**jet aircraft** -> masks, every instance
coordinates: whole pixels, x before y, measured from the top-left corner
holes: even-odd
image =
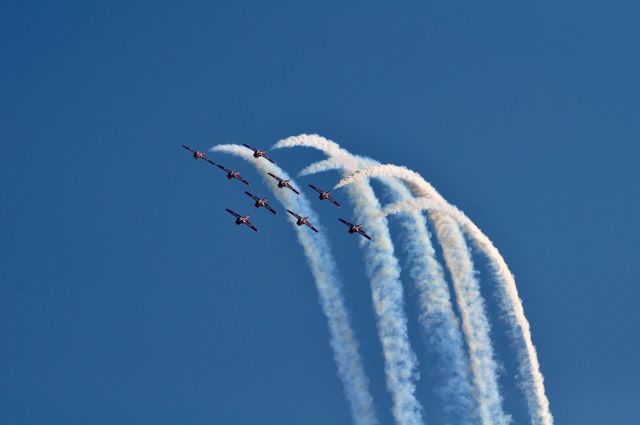
[[[320,200],[324,200],[327,199],[331,202],[338,207],[340,207],[340,203],[337,202],[333,197],[329,191],[325,191],[319,188],[312,184],[309,184],[309,188],[310,187],[314,190],[320,194],[319,197]]]
[[[246,144],[242,144],[246,147],[254,152],[253,154],[254,158],[258,158],[262,157],[267,160],[275,164],[275,162],[273,159],[266,155],[266,150],[262,150],[258,149]]]
[[[317,233],[319,231],[309,222],[308,217],[303,217],[297,214],[292,211],[287,209],[287,211],[297,219],[296,224],[299,226],[306,225],[310,228],[315,232]]]
[[[236,218],[235,223],[237,225],[244,224],[256,232],[258,232],[258,229],[253,225],[249,219],[249,215],[242,216],[239,214],[229,209],[226,209],[226,211],[233,215]]]
[[[286,187],[293,191],[295,193],[299,195],[299,193],[290,183],[290,179],[283,179],[271,173],[268,173],[269,175],[278,181],[277,187],[282,188]]]
[[[206,157],[205,153],[197,150],[195,150],[187,146],[183,145],[182,146],[182,147],[190,151],[193,155],[193,159],[197,160],[198,159],[202,159],[212,164],[212,165],[216,165],[215,163]]]
[[[349,230],[348,230],[350,234],[357,233],[358,233],[371,241],[371,237],[362,229],[362,224],[354,224],[344,219],[340,218],[339,217],[339,221],[340,221],[348,226],[349,226]]]
[[[215,164],[227,173],[227,179],[231,180],[235,178],[247,185],[251,184],[241,176],[239,171],[234,171],[227,168],[219,164]]]
[[[254,206],[257,208],[264,207],[274,214],[278,213],[270,206],[268,202],[268,198],[260,198],[254,195],[247,191],[243,192],[255,200],[255,202]]]

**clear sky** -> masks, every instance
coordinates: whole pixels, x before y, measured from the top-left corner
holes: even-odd
[[[220,170],[190,159],[182,143],[205,149],[217,143],[247,143],[267,147],[281,138],[305,132],[323,134],[351,151],[415,169],[433,183],[445,197],[463,209],[494,241],[514,271],[539,354],[556,424],[638,424],[640,362],[637,261],[640,129],[638,2],[544,1],[533,4],[499,0],[483,5],[470,1],[405,2],[391,6],[378,2],[107,2],[3,2],[0,6],[0,140],[3,151],[0,185],[0,423],[65,425],[114,424],[348,424],[350,418],[330,350],[327,331],[310,274],[288,222],[252,208],[237,182],[227,182]],[[331,204],[315,204],[334,247],[380,419],[384,425],[392,423],[370,295],[357,242],[345,233]],[[441,424],[442,417],[424,344],[418,333],[415,299],[408,283],[405,298],[412,342],[420,361],[419,399],[424,405],[427,424]],[[524,401],[513,385],[513,354],[490,306],[507,410],[518,424],[528,423]],[[311,150],[274,151],[278,164],[293,174],[322,155]],[[246,174],[258,194],[269,193],[250,166],[236,158],[212,155],[215,159]],[[226,208],[252,214],[260,233],[234,226]],[[300,180],[331,187],[340,176],[330,173]],[[489,304],[493,306],[490,280],[484,278]],[[349,204],[339,214],[351,215]]]

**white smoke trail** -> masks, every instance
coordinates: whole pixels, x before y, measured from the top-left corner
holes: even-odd
[[[441,266],[437,260],[425,219],[420,211],[412,210],[400,216],[400,223],[404,232],[403,245],[410,263],[410,272],[419,296],[420,322],[423,334],[438,355],[439,372],[443,380],[438,391],[444,403],[446,423],[472,424],[477,422],[479,405],[473,396],[474,390],[470,382],[469,369],[470,365],[464,350],[464,342],[460,329],[460,323],[453,310],[449,289]],[[388,187],[396,199],[412,202],[413,198],[406,186],[395,179],[380,179]]]
[[[418,174],[406,168],[393,165],[376,165],[352,174],[342,179],[335,187],[341,187],[371,177],[397,177],[409,183],[416,194],[426,197],[430,202],[434,201],[438,204],[447,209],[447,214],[457,221],[474,242],[488,257],[493,271],[499,284],[498,290],[501,301],[500,305],[512,329],[511,334],[517,349],[519,376],[524,378],[520,383],[527,400],[532,419],[532,423],[536,425],[553,425],[553,417],[550,411],[548,398],[545,393],[543,376],[541,372],[536,350],[532,340],[529,322],[525,317],[521,299],[519,297],[514,277],[500,253],[487,236],[462,212],[454,206],[447,203],[431,184],[426,181]],[[391,210],[398,207],[390,207]]]
[[[316,134],[302,134],[298,136],[292,136],[279,141],[273,145],[272,149],[299,147],[309,147],[321,150],[329,156],[338,156],[348,154],[347,150],[342,149],[338,144],[334,142]]]
[[[415,425],[422,424],[422,409],[415,396],[415,381],[417,377],[416,367],[417,359],[410,346],[403,303],[403,289],[400,280],[400,270],[389,232],[386,218],[381,215],[381,207],[371,187],[366,181],[352,187],[346,192],[354,206],[356,220],[365,224],[373,239],[369,241],[361,240],[359,245],[363,248],[366,269],[371,283],[374,310],[377,316],[378,331],[384,354],[387,386],[393,399],[393,416],[400,425]],[[342,149],[336,144],[318,136],[301,135],[283,140],[275,144],[273,148],[300,146],[314,147],[344,158]]]
[[[418,202],[412,196],[406,186],[395,179],[380,179],[391,192],[391,197],[401,200],[391,205],[401,206],[398,212],[404,212],[400,220],[403,230],[403,247],[409,259],[410,274],[418,293],[418,302],[420,310],[420,323],[423,335],[437,354],[441,364],[439,369],[443,382],[438,385],[437,391],[443,400],[448,423],[458,422],[467,424],[476,421],[478,405],[473,398],[468,370],[469,366],[464,349],[464,343],[459,328],[459,322],[452,307],[450,293],[441,266],[437,260],[425,219],[420,212],[415,211],[426,204],[432,207],[430,202],[422,199]],[[369,167],[374,162],[355,156],[346,162],[344,157],[332,158],[312,164],[301,171],[299,175],[308,175],[331,169],[341,168],[347,170],[356,160]],[[389,215],[388,207],[385,207],[380,215]]]
[[[332,170],[341,170],[345,164],[345,157],[338,157],[336,158],[332,157],[327,159],[314,163],[306,167],[297,174],[300,176],[305,176],[327,171]],[[362,166],[367,166],[374,165],[376,162],[372,162]]]
[[[437,391],[443,400],[447,419],[451,423],[455,421],[466,424],[477,419],[477,404],[473,398],[469,374],[469,365],[464,352],[464,344],[459,327],[459,322],[452,308],[449,290],[441,267],[436,258],[435,251],[431,243],[425,220],[421,213],[410,210],[400,220],[404,234],[403,248],[407,251],[411,276],[416,287],[419,297],[420,316],[419,320],[423,335],[437,354],[439,363],[438,369],[442,379]],[[316,135],[301,135],[278,142],[273,148],[301,146],[317,148],[325,152],[329,158],[310,165],[302,170],[298,175],[308,175],[330,170],[340,169],[348,173],[360,168],[378,164],[375,160],[353,155],[334,142]],[[411,203],[413,198],[406,186],[394,178],[382,179],[394,199]]]
[[[368,382],[358,350],[358,346],[345,304],[335,261],[332,255],[328,240],[322,233],[312,234],[306,229],[293,224],[314,278],[322,310],[327,318],[330,335],[330,342],[338,370],[351,411],[354,423],[364,425],[373,425],[378,423]],[[287,190],[282,190],[274,186],[273,181],[266,173],[270,172],[285,178],[289,178],[286,172],[275,165],[263,159],[255,159],[247,148],[237,145],[216,145],[210,151],[232,154],[249,162],[256,168],[279,201],[284,207],[309,217],[316,227],[322,231],[320,223],[307,198],[302,193],[298,196]]]
[[[504,413],[502,406],[502,399],[498,388],[496,367],[489,331],[490,327],[487,318],[483,299],[481,295],[479,284],[476,278],[470,253],[463,236],[456,223],[447,216],[437,211],[432,211],[431,218],[434,224],[438,238],[442,247],[446,264],[451,273],[453,285],[462,321],[462,327],[470,354],[471,369],[479,410],[479,414],[483,424],[506,424],[510,423],[510,417]],[[341,180],[336,187],[348,186],[347,182],[359,182],[366,181],[363,177],[368,177],[367,171],[382,166],[376,165],[352,174]],[[390,174],[386,177],[396,177]]]
[[[438,203],[429,198],[421,197],[415,198],[401,200],[387,205],[382,209],[382,214],[386,216],[404,213],[407,214],[414,212],[417,210],[438,211],[448,212],[448,208],[440,203]]]
[[[476,279],[470,252],[465,242],[464,237],[457,224],[448,215],[433,211],[431,215],[447,266],[450,271],[462,322],[462,326],[466,339],[471,362],[471,368],[478,400],[480,417],[484,425],[505,424],[510,423],[510,417],[504,414],[502,407],[502,399],[498,389],[496,367],[490,336],[490,328],[486,314],[484,302],[480,290],[479,283]]]

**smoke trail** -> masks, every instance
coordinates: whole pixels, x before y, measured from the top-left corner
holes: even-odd
[[[468,373],[469,365],[465,357],[464,344],[459,328],[459,323],[452,308],[449,290],[441,267],[437,260],[424,217],[419,212],[410,211],[400,219],[404,234],[404,248],[408,254],[410,273],[419,295],[420,321],[423,336],[428,339],[429,345],[435,349],[440,364],[439,371],[444,382],[438,386],[438,391],[444,403],[446,416],[450,423],[457,419],[460,423],[469,423],[477,418],[477,406],[472,394]],[[307,175],[330,170],[340,169],[348,173],[360,168],[378,164],[376,160],[353,155],[334,142],[316,135],[303,135],[288,138],[277,143],[273,148],[299,146],[314,147],[324,151],[330,158],[312,164],[302,170],[299,175]],[[411,202],[413,198],[406,186],[393,178],[381,179],[388,189],[392,197],[400,201]]]
[[[448,216],[435,211],[431,215],[447,266],[450,271],[462,321],[462,325],[470,355],[472,373],[479,403],[479,413],[483,424],[508,424],[510,419],[503,411],[497,380],[496,366],[491,342],[489,334],[490,328],[486,315],[484,302],[480,290],[479,283],[476,279],[470,252],[465,242],[464,237],[457,224]]]
[[[331,157],[327,159],[316,162],[306,167],[297,174],[300,176],[305,176],[327,171],[332,170],[339,170],[344,169],[345,172],[347,172],[346,166],[350,164],[353,165],[355,164],[354,160],[349,161],[349,157],[344,157]],[[374,165],[379,163],[374,161],[366,162],[363,161],[361,166],[364,167]]]
[[[448,212],[448,208],[440,203],[438,203],[429,198],[421,197],[402,200],[387,205],[382,209],[382,214],[386,216],[404,213],[408,214],[416,210],[439,211]]]
[[[377,316],[379,335],[383,349],[387,385],[393,400],[393,415],[398,423],[404,425],[422,424],[422,409],[415,396],[416,357],[410,346],[407,329],[407,323],[403,303],[403,289],[400,280],[400,270],[389,232],[386,218],[381,215],[381,208],[373,190],[367,182],[348,188],[347,193],[354,206],[356,221],[365,223],[374,238],[369,242],[361,240],[360,245],[363,249],[367,273],[371,284],[374,310]],[[338,145],[321,137],[302,135],[283,140],[275,144],[273,148],[300,146],[314,147],[341,157],[346,158]]]
[[[400,216],[400,223],[404,232],[404,247],[410,262],[410,272],[419,294],[420,322],[424,334],[437,352],[440,362],[440,371],[445,381],[439,391],[444,402],[447,423],[458,423],[469,424],[477,422],[479,405],[473,396],[474,390],[470,382],[469,370],[470,364],[465,355],[463,338],[460,329],[460,324],[453,310],[450,294],[442,268],[437,259],[424,216],[419,211],[411,210]],[[401,202],[410,202],[414,199],[406,186],[395,179],[380,179]]]
[[[457,224],[449,217],[437,211],[432,211],[431,217],[441,244],[446,264],[451,273],[453,285],[462,321],[462,327],[470,354],[471,368],[479,410],[479,414],[483,424],[506,424],[510,422],[510,417],[503,412],[502,401],[497,382],[497,369],[494,358],[493,349],[489,334],[489,325],[486,315],[484,303],[474,271],[470,253],[463,236]],[[361,182],[363,176],[368,176],[367,171],[381,166],[370,167],[350,175],[341,180],[336,187],[347,186],[346,182]]]
[[[469,373],[469,363],[465,355],[463,338],[459,328],[460,324],[453,310],[450,294],[442,268],[437,260],[425,219],[419,211],[411,210],[400,216],[400,222],[404,235],[404,245],[410,264],[410,272],[419,294],[420,322],[423,333],[437,353],[440,361],[440,369],[444,382],[438,390],[444,402],[447,423],[458,423],[469,424],[477,422],[479,405],[474,398]],[[410,203],[413,199],[407,187],[395,179],[381,179],[388,187],[396,199]]]
[[[500,299],[500,306],[511,328],[511,334],[517,349],[519,375],[525,378],[519,383],[527,400],[532,419],[532,423],[538,425],[553,425],[553,419],[544,387],[544,379],[541,372],[536,350],[532,340],[529,322],[525,317],[521,299],[519,297],[514,277],[500,253],[487,236],[462,212],[454,206],[447,203],[431,184],[426,181],[418,174],[406,168],[393,165],[377,165],[352,174],[342,179],[335,187],[341,187],[370,177],[391,176],[399,178],[409,183],[417,194],[423,196],[447,209],[447,214],[457,221],[474,242],[488,257],[494,274],[499,284],[497,288]]]
[[[318,149],[330,156],[338,156],[348,154],[346,150],[342,149],[338,144],[334,142],[316,134],[303,134],[296,136],[292,136],[277,142],[272,148],[273,149],[296,147],[309,147]]]
[[[354,423],[364,425],[373,425],[378,422],[376,417],[372,398],[369,391],[368,380],[363,369],[362,360],[358,351],[358,345],[349,318],[342,293],[336,265],[327,239],[322,233],[312,234],[294,224],[299,243],[301,244],[315,280],[322,310],[327,318],[330,335],[330,342],[338,370],[351,411]],[[211,151],[232,154],[250,162],[259,172],[278,200],[287,208],[307,216],[321,230],[320,222],[303,193],[298,196],[287,190],[273,189],[274,185],[267,173],[271,172],[285,178],[289,178],[286,172],[266,160],[253,158],[251,151],[239,145],[220,145],[212,147]]]

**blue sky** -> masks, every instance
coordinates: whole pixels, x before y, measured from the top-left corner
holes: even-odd
[[[0,243],[0,422],[10,424],[210,424],[350,423],[349,411],[335,372],[326,327],[308,269],[288,222],[252,209],[239,184],[225,181],[220,170],[190,160],[181,143],[205,149],[217,143],[248,143],[265,147],[289,135],[318,132],[357,153],[416,169],[465,212],[492,238],[515,273],[539,353],[552,410],[559,424],[637,423],[639,365],[636,259],[638,231],[638,108],[640,67],[636,2],[544,1],[531,6],[509,2],[407,2],[393,6],[377,2],[241,2],[110,2],[8,2],[1,4],[0,135],[4,152],[1,180]],[[368,286],[356,241],[344,234],[330,205],[316,204],[337,256],[381,423],[392,423]],[[420,361],[419,395],[429,425],[442,422],[429,361],[417,329],[415,300],[408,284],[405,298],[412,341]],[[526,408],[513,383],[513,356],[499,321],[493,321],[507,409],[519,423],[526,423]],[[275,151],[279,163],[292,174],[322,155],[311,150]],[[262,231],[258,235],[232,225],[227,207],[251,214]],[[247,163],[213,154],[223,164],[243,170],[261,195],[268,192]],[[331,173],[299,180],[331,187],[339,177]],[[490,280],[484,279],[491,306]]]

